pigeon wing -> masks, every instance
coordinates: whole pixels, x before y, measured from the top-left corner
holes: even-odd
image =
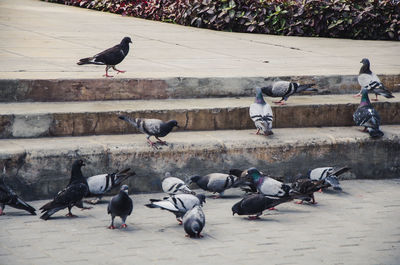
[[[114,65],[118,64],[124,59],[127,54],[125,54],[121,46],[121,44],[118,44],[102,52],[95,55],[94,58],[94,62],[97,62],[102,63],[108,65]]]
[[[149,135],[156,135],[160,133],[160,126],[164,122],[158,119],[144,119],[141,126],[144,132]]]

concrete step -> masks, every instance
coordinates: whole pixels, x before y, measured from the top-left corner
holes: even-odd
[[[175,176],[183,178],[196,174],[205,174],[213,172],[227,172],[231,168],[246,168],[255,166],[266,172],[279,177],[283,176],[288,181],[299,172],[306,173],[309,169],[322,166],[350,166],[352,174],[359,178],[385,178],[400,177],[400,125],[386,125],[381,127],[385,135],[380,139],[375,140],[360,131],[358,127],[343,127],[276,129],[275,134],[270,137],[255,135],[255,130],[233,130],[190,132],[175,132],[164,138],[170,144],[158,150],[154,150],[146,143],[144,135],[124,135],[23,139],[0,139],[0,166],[6,165],[8,169],[6,181],[28,200],[47,198],[51,197],[69,181],[71,163],[78,158],[84,158],[87,165],[83,169],[84,176],[89,176],[130,166],[138,174],[129,180],[129,185],[134,192],[151,192],[160,190],[160,180],[167,170]]]
[[[194,78],[186,77],[182,78],[146,79],[68,79],[0,79],[0,102],[31,102],[74,101],[119,100],[154,99],[181,98],[224,97],[252,96],[255,88],[264,86],[271,82],[278,80],[288,80],[306,83],[315,83],[321,94],[332,94],[355,93],[360,89],[357,80],[357,75],[335,75],[331,76],[295,76],[265,77],[211,78]],[[380,75],[381,81],[393,92],[400,92],[400,75]]]
[[[248,112],[249,105],[254,101],[254,97],[246,97],[242,98],[216,98],[194,99],[154,100],[119,101],[75,102],[41,103],[0,103],[0,138],[16,138],[58,136],[72,136],[137,133],[135,129],[127,123],[118,119],[118,114],[128,114],[133,117],[158,118],[164,120],[176,119],[184,131],[201,130],[244,129],[254,128],[254,124],[249,117]],[[291,96],[286,106],[273,106],[274,116],[274,128],[327,126],[354,126],[352,115],[359,104],[360,99],[347,95]],[[382,118],[382,124],[400,124],[400,93],[395,93],[395,98],[389,99],[381,97],[379,102],[373,103]],[[266,100],[271,103],[271,97]]]

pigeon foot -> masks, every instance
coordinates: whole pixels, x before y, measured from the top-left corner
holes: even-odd
[[[178,219],[177,220],[180,226],[181,224],[182,226],[183,221],[182,223],[182,220]]]
[[[316,192],[323,193],[322,187],[321,189],[320,189]]]
[[[69,213],[64,216],[69,217],[73,218],[78,217],[78,216],[71,213]]]
[[[275,101],[272,103],[275,103],[277,105],[286,105],[285,101]]]
[[[90,200],[84,200],[84,202],[90,204],[95,205],[101,200],[98,198]]]
[[[94,207],[83,207],[82,206],[81,211],[85,210],[89,210],[93,208]]]
[[[373,99],[373,98],[370,100],[375,101],[379,101],[377,98]]]
[[[112,225],[108,226],[108,229],[115,229],[116,227]]]
[[[274,207],[272,207],[267,210],[272,210],[270,211],[275,210],[277,211],[278,210]]]
[[[303,204],[303,203],[302,199],[301,201],[296,201],[295,204]]]
[[[215,195],[211,197],[214,199],[218,199],[222,197],[219,195]]]
[[[107,77],[107,78],[111,77],[115,77],[111,75],[108,75],[107,73],[103,75],[103,77]]]
[[[261,218],[258,216],[248,216],[248,219],[251,220],[256,220]]]
[[[5,215],[7,214],[1,209],[0,210],[0,216]]]
[[[359,93],[354,95],[352,96],[354,97],[361,97],[361,94]]]
[[[127,228],[127,225],[125,224],[123,224],[119,227],[122,228]]]

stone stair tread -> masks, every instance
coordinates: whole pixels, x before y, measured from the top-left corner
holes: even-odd
[[[30,115],[45,114],[94,112],[97,113],[108,112],[152,111],[184,110],[231,108],[239,108],[248,107],[254,101],[254,97],[227,97],[225,98],[207,98],[185,99],[142,100],[131,100],[95,101],[69,102],[44,102],[0,103],[0,115]],[[266,101],[273,107],[280,108],[298,106],[309,106],[325,104],[358,104],[361,98],[355,98],[348,94],[334,95],[313,95],[293,96],[288,99],[287,106],[278,106],[270,102],[281,98],[275,98],[265,97]],[[388,99],[381,96],[379,98],[379,102],[400,102],[400,93],[394,93],[395,98]]]

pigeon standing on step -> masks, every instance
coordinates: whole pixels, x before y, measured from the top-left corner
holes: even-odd
[[[65,216],[72,217],[76,217],[71,213],[71,209],[74,205],[82,208],[82,199],[86,196],[89,191],[89,189],[87,181],[82,174],[81,167],[85,165],[83,160],[75,160],[72,166],[71,175],[70,181],[66,188],[57,193],[53,200],[48,203],[44,205],[40,208],[43,214],[40,218],[44,220],[48,220],[54,213],[63,209],[68,208],[68,214]]]
[[[338,190],[341,191],[342,189],[339,182],[338,176],[350,170],[350,168],[348,167],[343,167],[335,170],[333,167],[319,167],[321,168],[316,168],[308,172],[308,177],[312,180],[324,180],[324,183],[328,185],[329,186],[333,187],[334,190]]]
[[[281,105],[285,105],[285,103],[289,97],[290,96],[296,93],[299,93],[303,91],[317,91],[317,89],[311,87],[316,84],[307,84],[301,85],[298,83],[286,81],[278,81],[276,82],[275,82],[271,85],[261,88],[262,92],[268,96],[273,97],[279,97],[283,98],[279,101],[274,101],[274,103]]]
[[[220,173],[213,173],[203,176],[198,176],[198,175],[190,177],[189,184],[194,182],[195,183],[202,189],[206,191],[209,191],[214,193],[218,193],[220,194],[216,196],[213,198],[218,198],[222,196],[225,190],[235,186],[236,182],[236,177],[232,175]]]
[[[394,97],[390,91],[386,89],[384,85],[377,76],[377,75],[370,70],[370,63],[368,59],[364,58],[360,63],[362,63],[363,64],[360,70],[358,78],[358,81],[362,90],[362,88],[366,87],[367,88],[369,92],[371,92],[375,93],[376,98],[372,100],[378,101],[378,95],[381,95],[387,98],[392,98]],[[361,95],[361,89],[360,91],[359,93],[355,95],[357,97]]]
[[[24,210],[28,212],[33,215],[36,215],[36,209],[31,206],[20,198],[10,187],[5,184],[4,180],[6,172],[5,167],[3,169],[3,176],[0,180],[0,216],[5,214],[4,209],[6,205],[10,206],[14,208]]]
[[[264,135],[269,135],[273,134],[272,129],[273,113],[271,107],[268,103],[266,103],[262,95],[262,92],[260,88],[256,88],[256,95],[255,102],[250,105],[249,111],[250,117],[253,121],[254,122],[257,129],[257,133],[255,134],[259,134],[260,130],[262,131]]]
[[[197,205],[202,206],[205,201],[205,195],[203,194],[191,195],[193,194],[176,194],[178,195],[173,195],[165,198],[161,200],[155,199],[150,199],[150,203],[145,205],[146,207],[153,208],[158,208],[169,211],[175,214],[176,218],[180,224],[182,222],[182,218],[186,212],[192,208]]]
[[[115,68],[115,64],[116,65],[122,62],[127,55],[129,51],[129,43],[132,43],[130,37],[124,37],[121,42],[121,43],[114,46],[106,50],[91,57],[84,58],[80,59],[77,63],[78,65],[91,64],[102,65],[106,65],[105,71],[106,71],[105,77],[114,77],[108,74],[108,69],[113,68],[117,73],[122,73],[126,72]]]
[[[111,216],[111,223],[109,227],[107,228],[111,229],[115,229],[114,222],[115,217],[117,216],[121,218],[122,222],[122,224],[120,228],[125,228],[127,227],[126,222],[127,217],[132,213],[133,207],[133,203],[131,198],[129,197],[128,192],[128,186],[126,185],[122,185],[120,191],[117,195],[113,197],[109,203],[107,211]]]
[[[272,197],[281,197],[279,198],[287,197],[289,196],[289,192],[292,188],[290,186],[272,178],[267,176],[264,176],[258,169],[254,168],[251,168],[247,170],[247,177],[251,182],[252,180],[253,185],[257,188],[258,192],[264,195]]]
[[[125,116],[119,116],[119,119],[123,120],[129,123],[135,127],[141,132],[147,135],[147,140],[150,145],[154,148],[158,149],[157,144],[166,145],[168,144],[164,141],[158,138],[163,137],[167,135],[171,132],[174,127],[178,127],[179,128],[177,120],[171,120],[167,122],[157,119],[153,119],[137,118],[133,119],[129,117]],[[159,141],[153,142],[149,139],[152,135]]]
[[[170,195],[181,194],[191,194],[195,195],[196,193],[189,188],[184,181],[180,179],[175,177],[171,177],[170,173],[168,172],[167,172],[162,180],[162,188],[164,192]]]
[[[194,238],[199,238],[204,237],[200,234],[205,225],[205,217],[204,213],[202,209],[199,205],[196,205],[183,216],[183,226],[185,231],[189,237]]]
[[[385,134],[379,129],[381,119],[377,111],[373,107],[369,99],[367,87],[363,87],[361,91],[362,96],[361,97],[361,101],[359,106],[353,115],[353,119],[358,126],[364,126],[363,132],[368,132],[372,138],[376,138],[381,137]]]
[[[259,219],[259,216],[263,214],[261,213],[265,210],[273,208],[278,205],[285,202],[292,200],[290,197],[277,198],[273,198],[260,194],[251,194],[240,201],[233,205],[232,210],[232,214],[245,215],[249,215],[249,219]]]
[[[130,177],[135,175],[135,172],[129,172],[131,168],[127,168],[127,169],[109,174],[103,174],[92,176],[87,179],[89,190],[89,194],[86,196],[96,196],[97,198],[93,200],[87,201],[88,203],[95,204],[99,202],[104,194],[111,191],[113,188],[117,187],[125,180]]]

